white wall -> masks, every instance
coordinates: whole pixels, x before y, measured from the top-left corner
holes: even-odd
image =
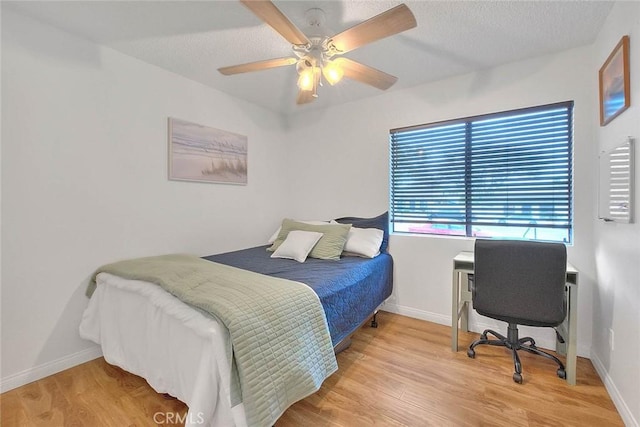
[[[594,45],[594,56],[596,64],[590,75],[592,85],[598,85],[598,70],[623,35],[630,35],[631,107],[604,127],[596,126],[596,143],[600,150],[608,150],[624,141],[627,136],[634,136],[636,141],[635,210],[635,224],[617,224],[595,221],[595,235],[594,240],[598,285],[594,294],[593,311],[594,320],[592,360],[603,378],[627,425],[639,426],[640,420],[640,218],[638,211],[640,206],[640,2],[618,2],[613,8]],[[614,331],[614,349],[609,346],[609,328]],[[598,102],[596,93],[593,104]]]
[[[205,255],[264,243],[284,215],[284,150],[281,119],[277,115],[194,82],[18,15],[2,8],[2,261],[2,383],[4,390],[99,355],[94,345],[78,337],[79,318],[87,302],[84,293],[89,277],[97,266],[123,258],[174,252],[186,252]],[[167,176],[167,117],[175,117],[245,135],[249,142],[249,184],[245,186],[168,181]]]
[[[570,261],[580,270],[578,351],[580,355],[589,356],[591,344],[592,296],[595,275],[593,256],[592,221],[595,204],[593,162],[597,154],[593,137],[594,95],[591,49],[587,47],[514,63],[477,73],[457,77],[409,89],[382,94],[375,98],[335,107],[321,113],[311,112],[298,115],[290,121],[291,192],[294,202],[294,214],[299,217],[329,217],[341,215],[375,215],[388,208],[388,129],[568,100],[575,100],[574,152],[575,156],[574,172],[575,244],[568,249]],[[396,278],[393,303],[387,308],[393,311],[445,324],[451,322],[451,258],[460,251],[473,249],[473,239],[393,235],[390,242],[390,251],[396,262]],[[544,344],[553,345],[553,331],[539,329],[532,333]],[[477,330],[495,322],[473,316],[471,325]]]

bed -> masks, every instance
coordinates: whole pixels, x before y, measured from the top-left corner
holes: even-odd
[[[185,402],[189,408],[185,425],[247,426],[246,406],[233,397],[233,359],[225,350],[225,345],[229,340],[229,332],[219,320],[196,308],[183,302],[155,284],[140,280],[132,280],[104,272],[96,276],[97,288],[84,314],[80,327],[80,335],[101,345],[106,361],[144,378],[157,392],[170,394]],[[302,263],[287,259],[274,259],[264,246],[204,257],[206,261],[270,277],[303,283],[311,288],[318,297],[325,315],[332,347],[337,350],[345,347],[350,335],[372,316],[391,293],[393,282],[393,260],[386,250],[388,235],[386,229],[386,215],[374,218],[340,218],[338,222],[383,229],[384,237],[380,254],[371,259],[352,256],[343,256],[334,261],[311,258]]]

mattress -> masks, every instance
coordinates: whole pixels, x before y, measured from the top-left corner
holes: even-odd
[[[372,259],[348,256],[335,261],[309,258],[303,263],[287,259],[270,258],[271,252],[266,251],[267,245],[204,257],[208,260],[268,275],[304,283],[311,287],[319,297],[325,311],[332,340],[334,346],[355,331],[369,315],[373,312],[391,295],[393,284],[393,260],[389,254],[383,253]]]

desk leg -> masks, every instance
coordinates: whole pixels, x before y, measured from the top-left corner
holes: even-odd
[[[468,325],[469,313],[469,304],[466,299],[463,295],[462,286],[468,286],[468,273],[461,273],[458,277],[457,288],[459,291],[459,300],[464,299],[464,302],[460,303],[459,301],[460,325],[460,329],[465,332],[469,331]],[[464,280],[460,281],[461,278],[464,278]]]
[[[454,269],[453,271],[452,284],[452,313],[451,336],[451,345],[452,351],[457,352],[458,350],[458,317],[459,295],[459,275],[458,271]]]
[[[567,315],[569,324],[568,327],[568,341],[566,349],[566,379],[569,385],[576,385],[577,344],[577,289],[572,286],[569,286],[569,296],[568,311]]]

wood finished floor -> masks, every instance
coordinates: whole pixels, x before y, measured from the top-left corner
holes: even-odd
[[[377,330],[365,325],[354,335],[352,346],[338,355],[339,371],[328,379],[317,393],[293,405],[276,423],[276,427],[305,426],[576,426],[623,426],[622,421],[589,359],[578,358],[577,385],[572,388],[556,376],[554,363],[526,353],[521,355],[523,365],[524,385],[512,382],[512,360],[506,349],[484,346],[479,348],[475,359],[469,359],[464,350],[454,353],[450,349],[450,328],[381,311]],[[155,393],[144,380],[108,364],[101,358],[8,392],[1,395],[1,426],[156,426],[152,415],[157,412],[186,414],[186,406],[177,400]],[[461,333],[460,344],[466,345],[476,338],[477,334]]]

